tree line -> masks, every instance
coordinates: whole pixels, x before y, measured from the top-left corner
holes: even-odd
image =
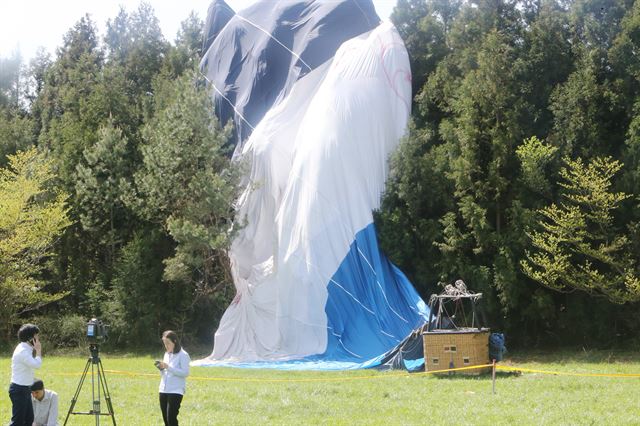
[[[504,330],[510,341],[522,346],[572,344],[607,346],[637,344],[640,258],[638,123],[640,119],[639,86],[640,2],[629,0],[477,0],[399,0],[391,17],[407,44],[412,65],[414,99],[410,133],[391,161],[391,176],[382,206],[376,218],[383,248],[425,295],[442,290],[438,283],[463,278],[469,287],[484,294],[484,306],[490,326]]]
[[[17,54],[2,60],[0,103],[0,210],[0,296],[2,337],[10,340],[16,325],[28,318],[38,322],[52,344],[73,345],[80,343],[89,316],[98,316],[109,324],[112,344],[133,347],[156,343],[163,328],[187,331],[190,337],[211,342],[211,332],[234,292],[224,251],[233,235],[232,203],[236,196],[238,168],[230,162],[230,126],[223,127],[215,118],[207,86],[197,69],[202,47],[203,22],[193,13],[184,20],[173,44],[165,40],[152,8],[146,2],[130,13],[123,9],[107,22],[105,35],[100,41],[94,21],[85,15],[66,34],[53,59],[42,50],[26,65]]]
[[[408,275],[424,299],[442,289],[441,285],[462,278],[472,290],[482,292],[487,325],[504,331],[515,346],[583,344],[609,347],[637,343],[639,322],[640,174],[640,1],[622,0],[399,0],[391,17],[408,48],[412,69],[413,111],[407,135],[390,161],[390,174],[382,204],[375,216],[383,251]],[[215,326],[234,293],[225,251],[234,235],[233,208],[242,167],[230,160],[232,124],[216,121],[208,86],[196,69],[202,50],[203,23],[194,13],[187,17],[172,44],[163,37],[152,8],[144,3],[130,13],[123,9],[108,22],[102,39],[88,15],[68,30],[53,58],[41,51],[27,65],[18,54],[0,60],[0,340],[9,341],[16,325],[28,319],[37,321],[57,345],[78,345],[88,316],[99,316],[111,325],[111,343],[131,347],[157,343],[159,331],[170,328],[185,332],[190,340],[210,343]]]

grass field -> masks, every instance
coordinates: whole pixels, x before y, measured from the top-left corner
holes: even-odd
[[[496,395],[492,394],[491,376],[469,377],[456,376],[440,377],[391,371],[295,372],[193,367],[179,417],[180,425],[277,425],[328,424],[389,425],[536,424],[589,425],[640,425],[640,377],[593,377],[549,375],[541,373],[497,374]],[[157,425],[162,424],[157,401],[158,376],[151,356],[101,354],[118,426]],[[564,352],[559,354],[532,354],[514,355],[501,364],[522,368],[572,373],[640,374],[640,355],[633,353],[581,352],[574,354]],[[49,356],[45,356],[43,366],[38,373],[48,387],[57,391],[60,396],[60,425],[63,422],[87,359],[80,356]],[[8,424],[10,417],[10,403],[7,392],[10,376],[10,357],[0,356],[0,425]],[[87,412],[90,408],[91,383],[86,381],[75,409]],[[72,415],[67,425],[95,425],[94,416]],[[100,425],[112,425],[109,417],[102,417]]]

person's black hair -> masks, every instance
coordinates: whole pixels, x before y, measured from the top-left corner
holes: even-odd
[[[20,327],[20,328],[17,334],[18,338],[20,342],[25,342],[33,338],[36,333],[37,335],[40,331],[38,327],[36,325],[32,324],[25,324]]]
[[[181,346],[177,335],[174,331],[170,330],[165,330],[167,331],[163,332],[162,337],[171,340],[174,344],[173,354],[178,353],[179,353],[181,349]]]
[[[30,388],[31,391],[35,391],[44,390],[44,384],[42,380],[36,378]]]

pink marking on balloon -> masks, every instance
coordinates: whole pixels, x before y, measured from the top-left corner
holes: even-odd
[[[397,70],[394,74],[393,78],[390,76],[384,60],[384,56],[387,51],[395,45],[404,47],[403,43],[395,42],[384,44],[379,36],[377,38],[380,47],[379,58],[382,65],[382,68],[386,78],[389,86],[399,99],[404,103],[407,108],[407,111],[410,111],[410,105],[409,101],[402,96],[399,92],[396,86],[395,80],[397,73],[404,74],[405,78],[405,81],[411,81],[411,75],[409,70],[403,69]]]

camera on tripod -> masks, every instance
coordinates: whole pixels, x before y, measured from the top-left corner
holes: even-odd
[[[87,323],[86,335],[89,345],[90,356],[87,361],[64,422],[65,426],[71,414],[94,415],[96,426],[100,426],[100,416],[110,416],[114,426],[116,426],[116,422],[108,386],[107,381],[99,354],[99,344],[105,342],[108,338],[108,326],[102,321],[92,317]],[[84,412],[80,411],[73,411],[86,378],[89,372],[91,376],[91,393],[93,400],[92,408],[88,411]],[[103,396],[107,406],[107,413],[101,411],[101,400]]]
[[[105,342],[108,338],[108,330],[109,326],[102,321],[93,317],[87,324],[87,331],[86,336],[90,344],[97,344]]]

